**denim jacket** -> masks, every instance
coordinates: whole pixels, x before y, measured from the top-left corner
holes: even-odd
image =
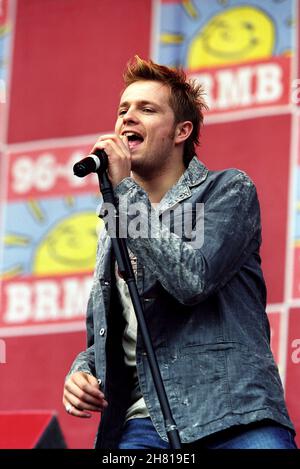
[[[271,419],[293,429],[285,404],[282,384],[270,347],[270,330],[266,311],[266,291],[259,254],[261,239],[260,211],[255,185],[244,172],[234,169],[210,172],[195,156],[179,180],[165,195],[156,209],[160,217],[151,220],[153,237],[127,237],[127,245],[137,258],[136,282],[171,409],[183,443],[191,442],[234,425],[245,424],[264,419]],[[117,446],[129,401],[130,377],[124,363],[122,346],[123,320],[115,284],[111,240],[106,230],[102,230],[99,240],[95,273],[87,310],[87,349],[78,355],[69,372],[85,371],[99,378],[109,404],[102,416],[95,447],[112,448]],[[203,243],[193,246],[184,235],[180,237],[161,222],[161,218],[167,211],[188,203],[196,214],[196,204],[204,203]],[[139,384],[154,426],[163,439],[167,440],[163,419],[140,332],[138,327],[136,354]],[[145,191],[131,178],[125,178],[115,189],[115,196],[119,205],[141,202],[150,210],[151,204]],[[140,216],[141,226],[150,228],[149,214],[145,209]],[[127,226],[132,218],[128,212],[121,223]]]

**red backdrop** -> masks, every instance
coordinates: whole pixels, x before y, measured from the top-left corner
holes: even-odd
[[[6,40],[7,62],[0,74],[0,85],[6,84],[6,100],[0,92],[0,234],[4,240],[0,253],[0,305],[0,364],[1,372],[0,395],[0,410],[56,410],[69,448],[92,448],[98,420],[97,414],[90,420],[75,419],[66,414],[61,402],[64,377],[77,353],[85,347],[84,321],[87,292],[86,279],[92,275],[93,260],[85,263],[87,258],[93,258],[96,235],[87,239],[87,232],[78,231],[78,221],[80,226],[93,224],[97,202],[97,181],[93,178],[79,182],[72,177],[72,163],[89,150],[98,134],[113,130],[122,81],[122,72],[127,61],[135,54],[156,59],[167,64],[180,62],[188,68],[184,58],[188,54],[183,43],[179,52],[180,59],[169,59],[180,42],[179,31],[165,30],[165,19],[177,18],[186,33],[182,35],[188,43],[195,31],[196,20],[203,29],[213,15],[231,8],[224,2],[199,2],[136,0],[113,2],[109,0],[0,0],[0,40]],[[300,409],[298,404],[300,359],[300,302],[299,234],[297,229],[300,113],[299,103],[292,100],[290,90],[296,90],[298,46],[290,52],[275,51],[267,57],[238,61],[232,64],[210,65],[189,72],[210,85],[212,107],[205,120],[198,156],[211,169],[237,167],[247,172],[256,183],[261,205],[263,228],[262,262],[268,289],[268,309],[272,330],[272,347],[285,387],[287,400],[291,416],[300,434]],[[283,92],[273,101],[258,103],[259,80],[269,64],[278,71]],[[246,76],[251,76],[248,92],[245,83],[235,98],[226,94],[226,107],[220,109],[221,96],[224,104],[225,82],[229,73],[233,81]],[[291,11],[295,14],[298,2],[289,0]],[[64,238],[68,229],[74,230],[72,240]],[[77,241],[83,244],[83,257],[76,248]],[[251,93],[252,104],[243,105],[247,100],[247,92]],[[275,2],[274,19],[280,2]],[[64,260],[57,259],[64,248]],[[74,301],[74,287],[79,292]],[[266,87],[265,95],[273,91]]]

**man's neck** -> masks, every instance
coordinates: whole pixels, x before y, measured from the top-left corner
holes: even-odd
[[[151,203],[159,203],[163,197],[168,191],[179,179],[186,169],[181,158],[180,164],[175,162],[175,160],[171,168],[164,168],[160,169],[159,173],[155,174],[151,174],[146,177],[138,175],[137,173],[133,173],[133,178],[147,193]]]

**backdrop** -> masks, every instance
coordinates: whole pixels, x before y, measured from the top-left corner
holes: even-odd
[[[300,125],[299,22],[299,2],[295,0],[222,0],[124,0],[117,2],[100,0],[0,0],[0,258],[0,411],[55,410],[69,448],[92,448],[98,420],[97,414],[90,420],[75,419],[66,414],[61,402],[64,377],[77,353],[85,347],[85,312],[95,258],[97,230],[102,228],[95,213],[99,200],[97,179],[93,175],[80,181],[72,175],[72,164],[88,153],[98,135],[113,130],[122,83],[121,76],[126,62],[135,54],[172,66],[183,66],[189,75],[204,84],[210,109],[206,114],[198,156],[211,169],[235,167],[245,170],[256,183],[261,205],[263,228],[262,262],[268,289],[268,310],[272,331],[272,347],[284,385],[290,414],[300,434],[300,408],[297,402],[300,391],[300,208],[299,130]]]

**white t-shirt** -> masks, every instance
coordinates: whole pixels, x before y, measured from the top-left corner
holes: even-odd
[[[136,360],[137,323],[135,312],[132,303],[128,287],[126,283],[120,275],[116,264],[115,263],[116,284],[123,310],[123,315],[126,321],[126,324],[122,340],[122,344],[124,352],[124,360],[126,365],[132,369],[133,382],[132,383],[131,404],[126,413],[126,421],[133,418],[142,418],[149,417],[149,413],[146,406],[144,399],[141,394],[137,375]],[[133,269],[136,274],[136,258],[130,253]]]

